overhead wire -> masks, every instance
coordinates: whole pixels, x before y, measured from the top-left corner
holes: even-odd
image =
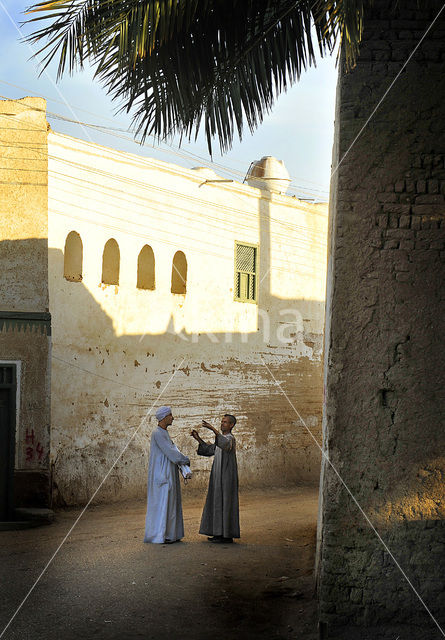
[[[96,146],[96,143],[92,143],[91,141],[84,141],[83,140],[84,144],[95,146]],[[36,145],[43,146],[47,143],[34,143]],[[4,146],[12,146],[10,147],[16,146],[16,142],[14,145],[1,145]],[[3,114],[0,114],[0,117],[8,117]],[[17,144],[17,148],[26,148],[26,146],[20,147]],[[143,159],[145,158],[144,156],[140,156],[142,160]],[[303,203],[306,199],[302,198]],[[121,152],[114,150],[112,150],[118,152],[116,153],[121,153]],[[65,134],[58,134],[61,135],[67,135]],[[37,129],[35,130],[41,130],[39,129],[35,128]],[[311,198],[308,199],[311,200]],[[245,174],[240,174],[243,175]]]
[[[74,162],[65,158],[59,158],[49,153],[49,157],[59,161],[89,172],[95,171],[105,176],[121,181],[130,181],[140,187],[152,190],[154,189],[162,191],[162,189],[156,185],[147,185],[147,183],[130,179],[124,176],[120,176],[103,170],[94,169],[84,164]],[[310,233],[314,234],[314,230],[309,230],[305,227],[295,224],[296,223],[290,224],[282,220],[278,220],[273,218],[268,218],[270,220],[293,230],[300,228],[306,233]],[[244,215],[253,215],[257,218],[257,214],[250,214],[244,210],[231,208],[232,212]],[[228,211],[228,207],[219,205],[212,203],[213,206],[218,207],[226,213]],[[194,198],[194,201],[206,204],[208,203],[203,199]],[[181,197],[189,198],[191,197],[181,193]],[[71,179],[72,179],[72,176],[65,176]],[[311,212],[311,214],[316,214],[316,212]],[[85,142],[88,145],[92,143]],[[12,160],[12,158],[8,158],[8,160]],[[167,192],[164,188],[164,193]]]
[[[70,175],[57,172],[53,170],[49,170],[49,175],[60,176],[66,181],[78,180],[79,184],[74,186],[88,190],[87,198],[91,200],[91,189],[104,195],[107,195],[105,188],[114,193],[113,197],[121,199],[128,203],[129,199],[129,195],[126,191],[107,185],[106,188],[103,185]],[[282,237],[287,245],[298,246],[305,243],[311,245],[318,245],[324,248],[327,243],[317,241],[314,237],[310,238],[312,231],[300,225],[290,225],[283,221],[264,216],[260,216],[260,220],[267,222],[271,221],[296,231],[301,230],[307,237],[296,238],[296,244],[290,243],[289,235],[274,231],[273,234],[276,238]],[[199,215],[205,219],[201,223],[207,227],[212,226],[218,230],[226,231],[230,229],[230,226],[224,226],[224,221],[221,217],[211,216],[208,213]],[[95,210],[96,215],[112,217],[125,224],[131,224],[146,227],[153,231],[154,229],[152,224],[146,225],[131,221],[126,218],[118,218],[108,213],[105,213]],[[21,185],[28,184],[26,185],[34,184],[37,186],[46,186],[47,183],[25,183],[21,181],[0,181],[1,184]],[[171,208],[163,208],[163,212],[167,215],[183,218],[183,214],[174,212]],[[242,210],[235,210],[243,215],[253,217],[258,221],[258,216],[253,213]],[[237,228],[242,227],[250,231],[252,230],[251,225],[241,223],[239,219],[236,223]],[[222,209],[227,213],[227,208],[220,205],[211,204],[214,207]],[[133,203],[137,206],[145,207],[137,198]],[[72,195],[72,191],[62,189],[59,185],[58,189]],[[153,201],[158,211],[161,206],[159,202]],[[63,204],[70,206],[72,202],[59,201]],[[208,221],[213,220],[219,224],[215,224]],[[120,193],[122,196],[116,196],[115,193]],[[36,170],[35,171],[42,172],[42,170]],[[52,200],[57,200],[53,196]],[[103,200],[97,200],[99,203]],[[86,184],[90,186],[83,186]]]
[[[121,224],[122,219],[115,216],[104,214],[108,221],[98,220],[92,220],[90,216],[86,218],[75,214],[62,212],[62,207],[66,209],[68,202],[55,198],[51,198],[50,209],[53,213],[63,214],[66,217],[72,217],[87,224],[91,223],[106,226],[112,221],[113,229],[125,234],[136,232],[139,237],[145,238],[146,241],[151,242],[161,240],[166,234],[170,235],[169,231],[165,229],[160,229],[151,225],[147,225],[137,222],[131,223],[132,230],[127,223],[124,228]],[[194,243],[186,245],[190,248],[194,247],[195,242],[202,246],[202,240],[196,238],[196,236],[189,236],[181,232],[175,235],[176,241],[169,241],[169,244],[176,246],[181,242]],[[299,252],[309,253],[314,259],[325,254],[325,247],[320,248],[314,255],[314,250],[300,245],[287,242],[287,246]],[[213,245],[216,247],[221,247],[221,241],[214,243],[210,242],[207,234],[205,242],[206,246]],[[251,241],[251,229],[247,228],[247,232],[243,235],[246,241]],[[280,257],[281,251],[276,245],[279,243],[274,243],[275,247],[272,251]],[[204,254],[209,252],[208,247],[206,251],[199,251]],[[219,257],[223,257],[223,254],[213,254]],[[207,224],[204,233],[209,230]],[[237,235],[242,238],[242,232]],[[142,227],[142,230],[133,228]],[[148,233],[143,229],[149,229]],[[188,229],[192,232],[196,229]]]
[[[191,222],[204,227],[204,231],[213,228],[219,231],[225,231],[232,232],[236,229],[243,228],[250,232],[258,232],[258,228],[254,228],[251,224],[244,223],[237,220],[236,221],[224,220],[219,217],[193,211],[194,217]],[[300,236],[292,238],[287,234],[274,230],[272,231],[274,238],[282,238],[286,244],[291,243],[291,246],[297,246],[302,243],[306,243],[312,246],[316,245],[325,248],[327,242],[321,242],[307,233],[307,237]],[[124,191],[119,190],[120,195],[114,195],[113,198],[121,200],[127,204],[131,203],[132,205],[141,209],[141,213],[136,212],[133,208],[132,213],[142,217],[146,214],[147,208],[147,203],[143,202],[139,199],[131,199]],[[171,217],[175,217],[182,221],[184,220],[184,211],[176,211],[177,207],[167,207],[159,202],[151,200],[150,204],[156,207],[156,211]],[[94,213],[101,216],[109,217],[113,217],[126,225],[139,225],[152,231],[156,230],[152,222],[145,224],[132,220],[115,216],[109,213],[94,209]],[[87,189],[88,193],[84,195],[88,200],[87,208],[92,199],[104,205],[103,199],[95,198],[91,197],[91,189],[103,195],[107,195],[105,191],[102,191],[98,184],[96,189],[93,182],[93,189],[90,187],[84,187],[80,184],[80,188]],[[58,190],[71,196],[73,195],[73,191],[59,187],[57,187]],[[72,200],[64,203],[72,207]],[[50,200],[57,200],[54,194]],[[53,175],[65,175],[56,173]],[[267,222],[267,217],[263,219]],[[188,226],[193,227],[193,223]],[[295,244],[291,242],[295,239]]]
[[[107,117],[103,115],[100,116],[95,113],[77,105],[73,105],[73,108],[77,111],[82,111],[95,117],[99,117],[110,122],[115,123],[115,119]],[[0,83],[20,89],[24,91],[28,91],[28,89],[10,82],[0,79]],[[306,179],[290,176],[292,180],[305,182],[317,186],[322,186],[321,184]],[[221,168],[228,169],[235,171],[241,175],[245,175],[245,172],[235,170],[212,160],[210,163],[215,166],[220,166]],[[46,100],[66,106],[66,103],[55,98],[49,98],[45,97]],[[194,153],[193,152],[185,151],[185,153],[198,159],[203,159],[209,161]],[[126,128],[113,128],[117,131],[130,132],[127,126]],[[328,193],[327,189],[318,189],[317,191],[324,193]],[[164,140],[162,143],[173,148],[173,146]],[[80,121],[73,121],[73,123],[84,124]],[[240,165],[243,163],[232,160]],[[153,136],[149,135],[150,138],[157,139]],[[178,150],[180,147],[175,146]],[[60,118],[64,118],[64,116],[60,116]],[[137,141],[136,144],[140,144]]]
[[[94,168],[84,164],[75,162],[50,153],[49,157],[64,163],[72,165],[89,172],[101,173],[108,177],[112,177],[118,180],[122,181],[126,180],[131,181],[144,188],[152,188],[156,190],[162,190],[171,194],[171,190],[167,190],[155,185],[150,184],[120,175],[111,173],[102,169]],[[283,202],[284,206],[289,206],[294,208],[296,203],[290,198],[288,201]],[[325,218],[324,214],[320,214],[312,209],[311,211],[311,215],[321,215]],[[234,211],[236,210],[232,207],[223,206],[224,210],[230,209]],[[244,210],[238,209],[237,213],[244,213]],[[188,198],[189,196],[181,194],[183,197]],[[194,200],[199,200],[195,195]],[[199,174],[197,174],[196,178],[199,178]],[[302,204],[306,205],[309,203],[304,203]],[[234,184],[239,185],[239,182]],[[283,221],[277,221],[281,223]]]
[[[51,358],[57,361],[62,362],[67,365],[87,373],[91,375],[102,379],[120,386],[128,388],[145,394],[149,393],[149,390],[144,390],[140,388],[129,385],[117,380],[112,379],[95,372],[86,369],[76,364],[63,359],[51,353]]]
[[[27,145],[20,145],[16,143],[10,144],[4,144],[5,141],[3,139],[3,143],[0,143],[0,147],[1,146],[12,148],[23,149],[28,149],[32,145],[25,144]],[[308,200],[312,200],[310,197],[309,199],[301,197],[302,198],[297,198],[299,201],[304,203]],[[42,146],[42,147],[46,145],[46,143],[31,143],[35,146]],[[143,157],[145,156],[140,156],[141,160],[151,160],[153,159]],[[25,160],[31,161],[35,160],[35,158],[29,158]],[[91,142],[81,141],[86,144],[93,144]],[[33,148],[32,151],[38,152],[38,149]],[[113,149],[116,153],[122,153],[120,152]],[[235,181],[233,181],[237,184],[241,184]],[[66,135],[64,134],[57,134],[60,135]],[[95,143],[92,145],[95,146]],[[179,167],[182,168],[184,167]]]
[[[209,160],[192,152],[180,149],[180,147],[174,147],[163,141],[163,144],[167,144],[170,148],[169,150],[162,150],[167,153],[171,153],[187,159],[191,158],[201,160],[212,166],[218,167],[227,172],[235,173],[241,177],[245,177],[245,171],[239,171],[231,167],[226,166],[213,160]],[[83,122],[84,121],[74,120],[53,112],[46,111],[51,117],[74,124],[98,129],[102,131],[111,131],[113,136],[115,132],[129,132],[128,127],[127,129],[111,127]],[[289,185],[288,189],[299,189],[307,193],[324,193],[326,196],[328,192],[324,189],[313,189],[309,191],[302,186],[297,186]],[[141,146],[141,142],[127,136],[117,136]],[[155,149],[159,149],[159,144],[155,145],[151,145],[143,144],[142,146]],[[81,109],[94,116],[99,117],[97,114]],[[311,184],[319,186],[317,182],[305,181]],[[296,178],[290,177],[293,180],[302,180]],[[115,121],[107,118],[111,123]],[[154,136],[149,136],[151,137],[155,140]],[[63,103],[56,100],[56,102]]]
[[[51,207],[50,211],[55,215],[57,215],[81,222],[95,225],[105,229],[122,232],[132,236],[142,238],[147,244],[147,234],[127,229],[122,229],[122,227],[94,220],[83,218],[72,214],[68,214],[57,210]],[[230,261],[232,261],[232,257],[224,253],[216,253],[208,250],[204,250],[190,246],[188,246],[186,251],[193,253],[198,253],[207,256],[211,256]],[[285,261],[289,264],[295,264],[311,272],[313,267],[306,262],[290,261],[286,257]],[[155,240],[156,243],[165,244],[173,246],[177,249],[181,246],[179,243],[157,237]],[[288,272],[290,271],[284,267],[276,267]],[[271,269],[275,269],[275,266],[271,264]],[[274,256],[274,260],[281,259]]]
[[[299,230],[315,238],[319,233],[320,237],[326,238],[324,233],[309,229],[305,226],[291,223],[268,216],[263,215],[232,207],[224,206],[214,202],[209,202],[200,198],[180,193],[178,195],[183,200],[187,200],[191,202],[193,206],[199,205],[210,206],[213,208],[222,210],[226,214],[238,214],[268,223],[270,221],[295,231]],[[97,191],[101,189],[107,189],[115,193],[124,194],[126,202],[131,197],[129,193],[115,186],[107,185],[101,185],[88,179],[62,173],[49,169],[50,175],[59,175],[68,180],[78,180],[82,188],[84,184],[90,185]],[[171,197],[172,192],[157,185],[151,185],[123,176],[119,176],[118,180],[127,184],[150,191],[154,190]],[[58,160],[88,171],[88,173],[97,173],[102,176],[116,178],[115,175],[103,170],[86,168],[85,165],[81,165],[63,159],[57,158]],[[220,222],[224,222],[218,217],[213,217],[206,213],[205,217]],[[175,215],[169,208],[164,210],[167,215]],[[199,214],[194,207],[191,211],[195,214]],[[159,202],[155,202],[155,206],[159,206]],[[325,247],[326,241],[321,243]],[[288,239],[287,234],[284,238]],[[317,239],[312,241],[316,243]],[[136,200],[136,204],[140,201]]]
[[[84,165],[80,165],[71,161],[67,161],[66,159],[62,159],[58,158],[60,160],[66,163],[73,165],[77,165],[77,167],[85,170],[91,171],[91,167],[88,167]],[[116,176],[116,175],[101,171],[101,175],[106,175],[115,179],[125,180],[129,181],[129,179],[125,177],[121,176]],[[258,216],[256,214],[250,213],[244,210],[234,210],[244,215],[253,215],[257,220]],[[16,143],[13,145],[2,145],[5,146],[13,146],[17,148],[22,148],[29,149],[29,144],[23,145],[17,145]],[[299,240],[313,245],[317,241],[312,240],[308,240],[305,238]],[[281,237],[285,238],[287,244],[289,245],[289,236],[282,234],[277,234],[275,231],[274,235],[281,235]],[[286,224],[283,220],[277,220],[272,218],[271,221],[277,222],[278,224],[286,226]],[[289,229],[290,228],[295,232],[297,225],[287,225]],[[307,264],[298,263],[292,260],[292,264],[299,264],[303,267],[307,267]],[[147,188],[151,188],[144,183],[139,182],[139,186]],[[100,190],[100,186],[94,183],[92,183],[96,190]],[[28,184],[34,184],[37,186],[41,185],[42,186],[47,186],[41,183],[25,183]],[[213,219],[220,223],[223,222],[220,218],[213,217]],[[223,227],[219,226],[217,230],[227,230],[227,227]],[[300,228],[307,234],[309,230],[304,227]],[[44,146],[46,143],[33,143],[39,146]],[[69,179],[73,179],[73,176],[64,175],[64,177]],[[218,206],[226,212],[227,212],[227,207]],[[120,191],[125,195],[128,201],[128,193]],[[123,230],[118,227],[111,227],[115,230]],[[129,221],[121,219],[119,220],[128,224]],[[171,210],[166,210],[165,213],[172,214]],[[270,219],[267,217],[263,217],[263,219],[268,221]],[[248,229],[249,229],[249,225],[241,225]],[[300,251],[302,248],[298,243],[294,246],[299,246]],[[34,130],[41,131],[37,126]],[[108,214],[99,213],[99,215],[110,215]],[[90,144],[94,145],[95,144],[90,142],[84,144]],[[325,243],[319,243],[320,245],[325,246]],[[29,160],[37,160],[34,158],[29,158]],[[37,149],[33,149],[33,151],[39,152]],[[24,184],[22,181],[16,184]],[[46,158],[41,158],[43,162]],[[10,184],[14,184],[13,182],[9,181]],[[2,184],[9,183],[5,181]],[[169,243],[176,245],[178,243]],[[208,226],[208,222],[204,223]],[[111,225],[107,225],[109,229]],[[239,221],[237,226],[240,226]],[[287,265],[290,262],[287,260]],[[5,117],[4,114],[0,114],[1,115]],[[62,212],[55,212],[60,214]],[[66,119],[63,116],[62,119]],[[13,160],[10,157],[9,160]],[[116,191],[115,187],[113,191]],[[78,220],[82,220],[79,217]],[[85,222],[91,222],[90,220]],[[137,224],[136,222],[131,224]],[[138,226],[144,226],[143,224]],[[39,170],[33,170],[36,171],[41,171]],[[84,182],[83,178],[81,181]],[[43,151],[41,152],[43,156]],[[217,253],[213,255],[218,255]],[[220,255],[219,257],[224,257]],[[207,218],[210,216],[206,216]],[[152,225],[150,228],[152,229]],[[34,107],[29,107],[32,108]],[[51,158],[51,153],[50,156]],[[59,174],[62,175],[64,174]],[[66,204],[68,203],[63,203]],[[140,235],[142,234],[137,234]],[[146,236],[141,236],[144,237]],[[301,246],[301,241],[300,244]],[[304,246],[303,249],[304,251]]]
[[[194,155],[194,159],[195,158],[208,164],[210,164],[210,168],[215,167],[222,170],[230,175],[234,174],[240,177],[244,178],[245,174],[244,172],[240,172],[234,169],[228,168],[213,162],[210,163],[206,160],[198,156]],[[169,154],[183,158],[189,159],[190,152],[181,151],[177,150],[175,151],[171,149],[167,151],[168,150],[159,149],[162,151]],[[300,192],[310,196],[315,196],[319,197],[318,194],[314,194],[314,190],[310,190],[297,186],[293,187],[291,186],[287,188],[301,191]],[[138,142],[127,136],[120,135],[116,134],[111,134],[115,137],[128,141],[139,144]],[[152,146],[151,148],[157,149],[157,147]],[[84,127],[89,125],[86,125],[83,123]]]
[[[128,128],[122,128],[110,127],[106,125],[87,123],[79,120],[75,120],[54,112],[46,111],[47,116],[58,120],[98,130],[99,132],[125,140],[135,144],[181,157],[188,160],[195,159],[205,162],[209,166],[218,168],[226,172],[244,177],[245,173],[211,160],[209,160],[192,152],[168,145],[169,149],[164,149],[158,144],[148,144],[137,140],[133,137],[123,136],[119,132],[125,133],[129,132]],[[298,190],[302,193],[320,198],[320,194],[327,198],[328,191],[324,189],[308,189],[300,185],[294,185],[290,184],[288,188],[292,190]],[[98,115],[79,107],[78,109],[95,116],[115,122],[113,120]],[[3,80],[0,80],[0,82],[26,91],[28,90]],[[2,98],[23,103],[20,99],[11,99],[0,94]],[[60,103],[62,103],[50,97],[49,100]],[[291,175],[291,180],[303,180],[294,178]],[[306,181],[315,186],[317,183]],[[167,144],[164,140],[162,144]],[[154,136],[150,136],[155,140]]]

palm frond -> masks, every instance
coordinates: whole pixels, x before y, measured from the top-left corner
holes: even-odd
[[[245,123],[252,132],[272,107],[278,94],[296,81],[304,69],[316,61],[312,29],[315,25],[315,40],[320,56],[331,52],[339,35],[348,47],[350,62],[355,58],[362,28],[363,0],[215,0],[55,0],[32,5],[30,12],[43,14],[28,21],[51,20],[28,38],[33,44],[46,41],[41,50],[47,52],[44,65],[59,55],[58,77],[88,60],[95,68],[97,77],[122,107],[133,114],[136,131],[144,138],[149,134],[164,138],[178,132],[190,139],[203,126],[210,151],[213,138],[218,137],[223,152],[231,146],[236,131],[241,139]]]
[[[340,3],[335,0],[328,1],[326,4],[326,11],[330,13],[331,22],[335,27],[340,37],[340,44],[344,45],[346,67],[349,69],[353,67],[359,54],[359,46],[361,41],[363,30],[363,18],[365,10],[365,4],[368,6],[372,4],[372,0],[365,1],[363,0],[344,0]]]

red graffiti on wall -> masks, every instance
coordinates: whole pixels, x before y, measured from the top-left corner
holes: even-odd
[[[36,452],[38,456],[38,460],[40,461],[41,460],[43,456],[44,450],[41,444],[38,441],[36,448]]]
[[[26,457],[26,462],[30,462],[36,460],[40,462],[43,459],[44,449],[40,442],[37,442],[34,447],[35,440],[35,436],[33,428],[29,433],[27,428],[25,438],[25,444],[28,445],[25,449]]]

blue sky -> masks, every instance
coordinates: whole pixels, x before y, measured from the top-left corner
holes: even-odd
[[[25,17],[23,13],[29,4],[20,0],[0,0],[0,28],[1,44],[0,67],[0,96],[8,98],[19,98],[29,95],[46,97],[48,112],[86,123],[103,125],[119,130],[112,134],[62,121],[48,113],[48,120],[54,130],[122,150],[148,156],[187,167],[209,164],[211,160],[202,136],[193,144],[183,143],[179,149],[179,138],[159,145],[148,139],[145,148],[125,138],[132,138],[131,133],[126,133],[131,124],[131,117],[124,114],[117,114],[118,105],[112,102],[100,85],[94,80],[89,69],[55,83],[55,66],[51,67],[40,76],[37,61],[31,57],[36,52],[20,39],[20,23]],[[246,129],[242,142],[235,142],[231,151],[223,156],[216,152],[213,157],[214,169],[218,174],[242,180],[251,162],[265,155],[271,155],[283,160],[292,178],[289,195],[327,199],[331,161],[333,133],[335,92],[337,73],[334,56],[323,60],[318,58],[317,66],[302,75],[300,82],[279,97],[272,112],[252,136]],[[30,30],[24,27],[23,34]]]

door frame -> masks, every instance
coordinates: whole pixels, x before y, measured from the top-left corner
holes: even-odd
[[[14,472],[16,465],[17,411],[17,393],[18,389],[17,378],[18,367],[16,361],[0,361],[0,369],[10,369],[12,373],[11,380],[7,381],[0,375],[0,388],[9,391],[9,426],[8,430],[9,434],[9,454],[7,458],[9,461],[9,468],[7,472],[7,476],[6,485],[7,489],[6,494],[6,505],[5,514],[7,519],[11,519],[13,515],[14,493]]]

